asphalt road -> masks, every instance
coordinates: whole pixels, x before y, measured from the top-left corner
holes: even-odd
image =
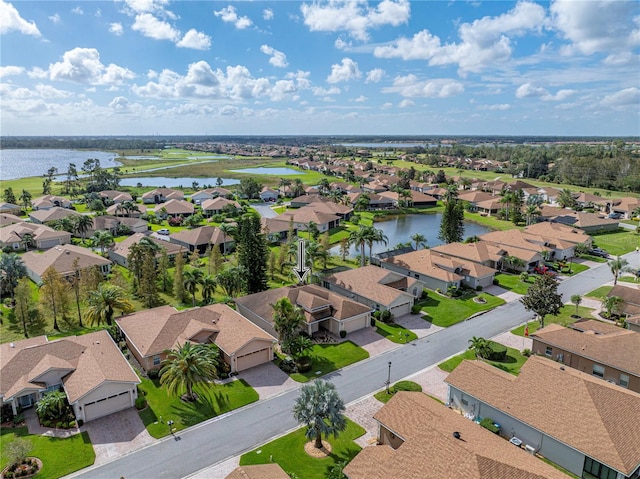
[[[292,416],[291,410],[298,391],[292,390],[275,397],[255,403],[182,431],[175,438],[170,436],[149,447],[128,454],[115,461],[96,467],[88,468],[72,476],[88,479],[103,478],[112,479],[122,477],[126,479],[173,478],[185,477],[218,462],[247,451],[297,426]],[[388,361],[392,362],[391,371],[391,382],[396,381],[441,361],[467,348],[469,339],[473,336],[491,337],[520,325],[533,317],[533,313],[526,311],[519,301],[504,305],[471,320],[465,321],[408,345],[332,373],[324,377],[335,384],[343,400],[348,403],[383,388],[388,375]],[[562,282],[559,288],[566,303],[573,294],[584,294],[613,279],[607,263],[603,264]],[[629,253],[626,257],[636,269],[640,264],[640,253]]]

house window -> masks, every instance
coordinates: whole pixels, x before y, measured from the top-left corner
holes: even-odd
[[[160,365],[161,360],[159,355],[157,355],[153,357],[153,365],[156,366]]]
[[[629,376],[624,374],[620,374],[619,384],[621,387],[628,388],[629,382]]]
[[[596,376],[602,378],[604,378],[604,367],[600,365],[594,364],[593,367],[592,373]]]
[[[552,355],[553,348],[551,346],[547,346],[545,350],[545,356],[549,357],[553,356]]]
[[[469,404],[468,400],[463,397],[461,398],[461,402],[464,406],[468,406]]]
[[[583,469],[583,477],[602,479],[617,479],[618,476],[616,471],[604,465],[593,459],[586,457]]]

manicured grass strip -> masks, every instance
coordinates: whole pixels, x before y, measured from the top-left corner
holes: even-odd
[[[607,251],[611,255],[615,256],[625,254],[635,250],[639,242],[639,237],[635,232],[627,230],[620,230],[622,231],[592,235],[594,242],[594,247],[599,247]]]
[[[474,293],[458,298],[451,298],[440,295],[434,292],[429,292],[427,300],[422,300],[418,303],[426,314],[425,319],[432,322],[435,326],[448,327],[462,321],[479,312],[489,310],[505,303],[503,299],[484,293]],[[478,303],[474,301],[475,297],[483,298],[486,302],[484,303]]]
[[[602,299],[606,297],[613,287],[611,286],[602,286],[590,292],[585,295],[586,297],[590,297],[598,299]]]
[[[584,254],[579,257],[582,259],[600,263],[604,263],[608,261],[606,260],[608,259],[597,256],[595,256],[587,254]]]
[[[157,439],[166,436],[170,433],[167,420],[174,420],[173,426],[177,431],[259,400],[258,393],[243,380],[236,380],[222,385],[212,384],[211,387],[196,386],[194,390],[199,396],[199,401],[192,403],[184,402],[179,397],[168,395],[165,388],[159,385],[159,381],[141,378],[140,389],[148,394],[143,397],[147,399],[149,406],[139,413],[149,433]]]
[[[545,316],[545,325],[554,324],[559,324],[563,326],[566,326],[573,323],[580,318],[573,318],[572,315],[576,315],[576,310],[575,305],[570,304],[562,307],[559,316]],[[594,319],[591,315],[593,309],[587,307],[579,306],[577,315],[583,318]],[[539,329],[539,322],[535,320],[528,323],[530,336]],[[520,336],[524,336],[525,325],[523,325],[511,331],[511,333]]]
[[[519,274],[500,273],[496,274],[494,278],[498,281],[498,286],[511,291],[515,293],[523,295],[527,293],[529,286],[535,282],[536,276],[535,274],[530,274],[526,282],[521,281]]]
[[[240,459],[240,465],[266,464],[271,460],[281,466],[284,471],[290,474],[294,473],[297,477],[305,479],[324,479],[332,466],[339,462],[351,460],[362,448],[352,441],[365,433],[364,429],[347,418],[347,428],[335,438],[331,436],[327,438],[332,448],[332,452],[329,456],[322,458],[313,458],[304,451],[304,445],[310,440],[305,437],[305,428],[299,429],[249,452],[242,455]]]
[[[572,276],[579,273],[583,272],[589,269],[589,267],[583,264],[575,263],[571,263],[573,264],[570,264],[571,273],[569,273],[569,265],[566,267],[561,271],[558,273],[567,276]]]
[[[38,479],[55,479],[92,465],[95,460],[95,454],[87,431],[64,439],[29,434],[26,426],[18,428],[2,428],[0,431],[2,447],[0,451],[0,470],[8,465],[9,459],[5,453],[5,448],[8,443],[17,437],[22,437],[32,442],[34,448],[29,452],[28,457],[38,457],[43,463],[43,468],[37,476]]]
[[[507,354],[505,360],[499,362],[486,360],[485,362],[514,375],[518,375],[521,367],[526,361],[527,357],[523,356],[517,349],[507,347]],[[472,350],[468,350],[463,353],[453,357],[439,364],[438,367],[445,372],[452,372],[464,360],[476,360],[475,352]]]
[[[410,330],[405,328],[402,326],[395,323],[386,323],[376,320],[376,332],[395,343],[404,344],[417,339],[417,335]]]
[[[573,479],[580,479],[580,476],[578,476],[569,471],[561,466],[556,464],[550,460],[544,457],[540,456],[540,459],[546,463],[560,471],[565,474],[569,477]]]
[[[390,388],[388,395],[386,389],[373,395],[379,401],[386,404],[398,391],[413,391],[422,392],[422,387],[418,384],[414,382],[410,381],[399,381]]]
[[[618,278],[618,282],[635,283],[636,283],[640,282],[640,278],[635,276],[621,276]]]
[[[309,356],[313,359],[311,371],[304,373],[295,373],[291,374],[291,378],[299,382],[306,382],[369,357],[368,352],[351,341],[347,341],[337,344],[317,344],[313,346],[309,352]]]
[[[500,220],[494,217],[487,216],[483,216],[479,213],[474,213],[465,211],[464,216],[466,220],[479,224],[483,225],[493,230],[507,230],[516,228],[521,229],[523,228],[515,226],[512,222]]]

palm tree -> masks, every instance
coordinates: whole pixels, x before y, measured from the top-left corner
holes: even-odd
[[[219,273],[216,277],[216,280],[218,284],[223,290],[228,297],[236,297],[245,289],[246,285],[245,279],[246,275],[246,270],[240,266],[236,266],[227,268]]]
[[[6,288],[9,291],[12,301],[14,297],[14,292],[19,280],[27,275],[27,270],[20,256],[15,253],[7,253],[0,255],[0,291],[4,292]]]
[[[422,246],[427,247],[427,240],[425,236],[419,233],[414,233],[410,238],[411,240],[415,242],[415,249],[417,250]]]
[[[290,186],[292,183],[291,179],[285,178],[281,178],[278,186],[282,188],[282,192],[284,196],[287,196],[288,191]]]
[[[628,261],[625,259],[619,256],[615,259],[608,262],[612,273],[614,276],[614,285],[616,285],[619,275],[623,272],[628,270]]]
[[[620,307],[623,303],[623,299],[618,296],[608,296],[603,299],[602,303],[603,307],[606,311],[610,317],[619,314],[620,310]]]
[[[368,238],[368,233],[365,227],[361,225],[358,230],[353,230],[349,233],[348,240],[350,245],[355,245],[360,248],[361,267],[364,267],[366,261],[365,248]]]
[[[223,235],[223,256],[226,256],[227,250],[227,236],[231,235],[234,230],[234,228],[231,224],[227,223],[223,223],[221,224],[220,224],[219,228]]]
[[[211,299],[215,292],[216,286],[217,288],[217,283],[215,279],[212,275],[207,275],[202,278],[201,284],[203,300],[205,304],[209,304]]]
[[[345,407],[333,384],[319,379],[310,385],[306,385],[301,388],[300,395],[295,402],[293,410],[294,418],[307,427],[305,435],[309,439],[315,439],[315,448],[322,449],[322,435],[327,436],[332,433],[335,437],[346,428],[346,420],[343,414]]]
[[[469,349],[475,350],[474,351],[477,359],[484,359],[487,354],[488,347],[488,343],[486,339],[481,337],[477,337],[473,336],[469,341]]]
[[[514,193],[510,191],[505,191],[502,197],[499,201],[501,203],[505,204],[505,216],[508,220],[509,216],[509,209],[514,199]]]
[[[398,192],[399,198],[399,205],[403,208],[407,208],[411,206],[413,197],[411,190],[407,189],[403,189]]]
[[[577,317],[578,315],[578,308],[582,301],[582,299],[581,295],[577,294],[575,294],[571,296],[571,302],[575,305],[576,309],[575,313]]]
[[[523,267],[526,264],[525,261],[516,256],[512,255],[508,256],[503,259],[503,263],[507,266],[507,269],[515,270],[519,267]]]
[[[539,210],[537,205],[530,204],[532,205],[527,205],[525,212],[526,220],[526,225],[531,225],[533,222],[533,218],[540,215],[540,210]]]
[[[299,334],[300,328],[304,322],[304,317],[301,309],[293,304],[286,296],[279,299],[276,303],[271,305],[273,312],[273,323],[275,331],[278,332],[280,344],[284,352],[289,353],[291,344]]]
[[[325,177],[324,177],[319,181],[320,192],[324,195],[328,194],[330,190],[330,185],[329,180]]]
[[[383,230],[372,227],[366,227],[368,230],[367,244],[368,244],[370,251],[369,258],[369,262],[371,265],[372,257],[372,248],[374,243],[383,243],[385,246],[388,245],[388,237],[384,234]]]
[[[33,235],[30,233],[26,233],[21,236],[20,237],[20,244],[24,246],[25,251],[29,251],[29,247],[34,245],[35,243]]]
[[[104,230],[99,230],[94,233],[91,239],[92,242],[95,247],[99,247],[101,251],[101,255],[104,256],[106,248],[114,244],[113,236],[108,231]]]
[[[557,201],[560,206],[564,208],[572,208],[575,206],[576,202],[571,191],[565,188],[560,192],[558,196]]]
[[[119,310],[124,314],[132,312],[135,309],[126,292],[121,287],[103,282],[99,284],[96,290],[89,292],[87,301],[88,305],[86,317],[89,323],[99,325],[104,322],[108,325],[112,325],[112,320],[115,309]]]
[[[370,203],[370,198],[369,194],[365,193],[361,193],[355,203],[354,208],[355,211],[364,211],[368,210]]]
[[[195,296],[197,291],[197,287],[201,284],[204,276],[202,271],[198,269],[190,269],[184,271],[183,276],[184,277],[183,284],[186,291],[192,294],[193,304],[194,308],[196,304],[196,300]]]
[[[39,418],[43,419],[47,418],[52,419],[57,419],[62,417],[68,405],[66,392],[58,390],[59,391],[52,391],[46,394],[40,399],[36,405],[36,412]]]
[[[183,390],[187,390],[184,399],[188,401],[196,401],[199,397],[193,392],[193,387],[199,383],[207,384],[217,378],[218,358],[219,354],[216,346],[212,344],[192,344],[186,341],[182,346],[178,345],[175,350],[166,350],[167,357],[162,363],[162,367],[160,371],[160,384],[165,386],[170,394],[177,394]]]
[[[300,178],[296,178],[293,185],[292,192],[294,198],[300,196],[304,194],[304,185],[301,179]]]
[[[584,243],[579,243],[574,247],[574,251],[575,255],[580,256],[587,254],[588,254],[589,250],[589,247]]]
[[[91,216],[85,215],[80,215],[75,217],[74,222],[74,232],[80,235],[83,242],[84,242],[86,233],[93,225],[93,220]]]
[[[21,194],[19,198],[24,209],[26,211],[31,205],[32,196],[30,192],[24,189],[23,189]]]

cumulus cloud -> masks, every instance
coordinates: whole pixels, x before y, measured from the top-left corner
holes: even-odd
[[[314,96],[327,96],[340,94],[341,92],[340,88],[336,87],[332,87],[327,89],[322,87],[317,87],[313,89],[313,92]]]
[[[274,18],[274,11],[268,8],[263,10],[263,19],[268,21]]]
[[[122,24],[117,22],[116,22],[109,24],[109,32],[117,36],[121,36],[124,32]]]
[[[84,13],[83,9],[79,6],[75,6],[71,11],[71,13],[78,15],[83,15]]]
[[[98,50],[93,48],[80,48],[78,47],[64,53],[62,61],[49,65],[48,75],[51,80],[65,80],[83,84],[96,85],[118,85],[127,80],[135,78],[135,74],[129,69],[113,64],[106,66],[101,62]]]
[[[379,68],[375,68],[367,72],[365,83],[377,83],[381,81],[382,79],[386,74],[384,70]]]
[[[176,43],[176,46],[183,48],[189,48],[197,50],[208,50],[211,46],[211,38],[207,35],[194,29],[190,29],[183,37],[183,38]]]
[[[59,24],[61,22],[61,18],[59,14],[57,13],[55,13],[55,14],[48,17],[51,22],[55,24]]]
[[[180,36],[180,32],[174,28],[167,22],[159,19],[149,13],[143,13],[136,16],[132,29],[139,32],[146,37],[158,40],[169,40],[175,42],[177,42]]]
[[[266,55],[270,56],[269,63],[274,66],[280,68],[287,68],[288,64],[286,57],[284,53],[275,49],[265,44],[260,47],[260,51]]]
[[[571,42],[563,51],[568,55],[576,51],[588,55],[598,52],[613,52],[628,51],[640,45],[640,17],[638,13],[638,5],[636,1],[616,1],[596,0],[584,2],[577,2],[570,0],[555,0],[550,7],[552,25],[559,33],[561,37]]]
[[[406,98],[446,98],[455,96],[464,92],[464,86],[459,82],[449,79],[432,79],[420,81],[414,74],[396,77],[393,82],[393,86],[384,88],[382,93],[396,93]]]
[[[230,5],[218,11],[214,11],[214,15],[221,18],[223,22],[229,23],[233,23],[237,29],[244,29],[249,27],[253,24],[252,20],[245,16],[239,17],[234,6]]]
[[[353,100],[354,101],[359,103],[366,102],[368,98],[366,96],[362,95],[361,95]]]
[[[484,17],[471,23],[464,23],[457,29],[461,42],[442,44],[440,38],[425,30],[417,33],[411,38],[399,38],[391,44],[374,48],[374,56],[381,58],[401,58],[405,60],[427,60],[430,65],[458,64],[462,76],[467,72],[479,72],[488,66],[507,61],[511,58],[512,48],[510,36],[518,36],[541,29],[545,21],[545,11],[543,7],[530,1],[520,1],[510,12],[494,17]]]
[[[478,109],[482,110],[495,111],[506,111],[511,109],[511,105],[509,104],[493,104],[491,105],[480,105],[479,104]]]
[[[349,81],[355,79],[361,78],[361,73],[356,62],[349,58],[343,58],[340,64],[332,64],[331,74],[327,77],[327,82],[332,84]]]
[[[343,31],[357,40],[365,41],[369,39],[369,30],[388,25],[397,26],[408,22],[410,15],[410,5],[408,0],[384,0],[374,6],[370,6],[365,2],[346,1],[346,2],[331,0],[327,2],[315,2],[311,4],[304,3],[300,8],[304,19],[304,24],[308,26],[310,31],[317,31],[334,32]]]
[[[23,34],[38,37],[42,36],[35,22],[23,19],[18,11],[11,3],[7,3],[2,0],[0,0],[0,34],[6,34],[13,31],[19,32]]]
[[[0,66],[0,78],[3,78],[9,76],[14,76],[23,74],[26,70],[22,67],[16,66]]]
[[[640,89],[634,87],[627,88],[606,96],[602,99],[601,104],[608,107],[630,107],[632,106],[636,108],[640,105]]]
[[[34,88],[37,93],[41,98],[48,99],[58,99],[71,97],[73,94],[72,92],[58,89],[50,85],[38,84]]]
[[[166,12],[165,8],[168,4],[170,0],[124,0],[125,5],[130,12],[139,13],[155,12],[160,13]]]
[[[530,83],[526,83],[518,87],[515,94],[517,98],[539,98],[543,101],[562,101],[575,93],[575,90],[567,89],[562,89],[556,92],[556,94],[552,94],[546,89],[542,87],[536,86]]]
[[[399,103],[399,107],[401,108],[405,108],[410,107],[415,105],[415,104],[412,100],[404,99]]]

